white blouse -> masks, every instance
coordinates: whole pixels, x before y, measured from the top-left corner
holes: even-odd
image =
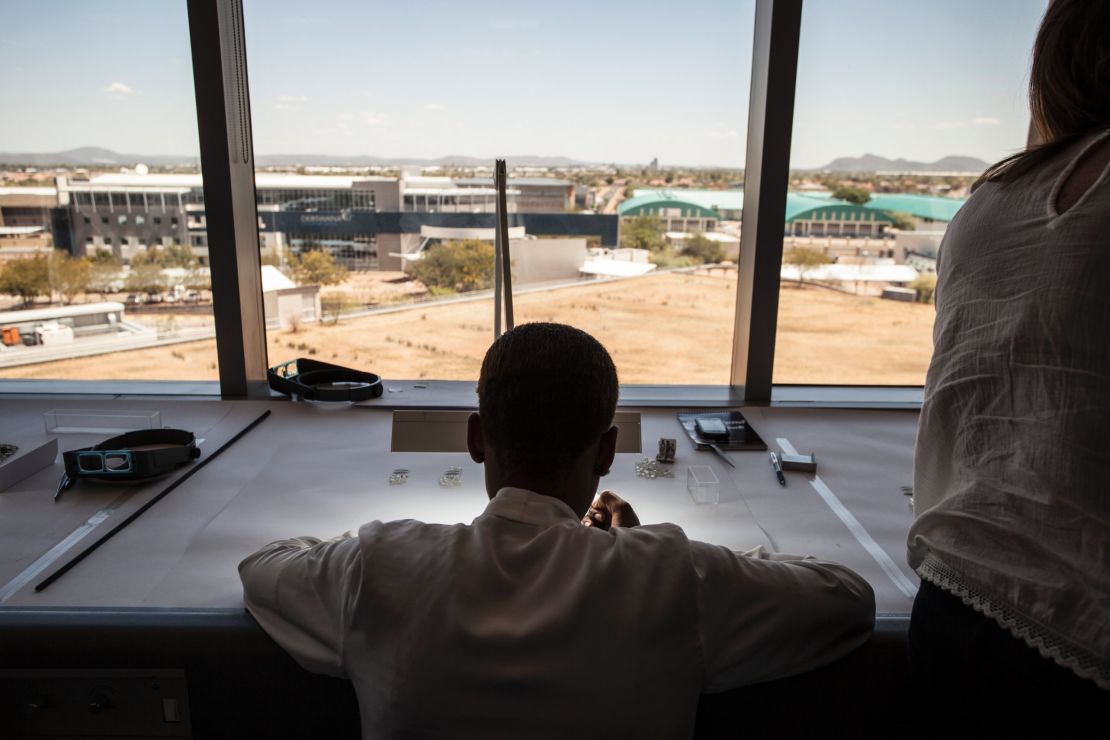
[[[1054,205],[1063,183],[1087,150],[1109,135],[1109,131],[1085,141],[1046,166],[1007,185],[988,183],[977,189],[952,222],[940,249],[933,357],[929,368],[917,442],[914,483],[917,516],[908,537],[909,563],[920,576],[992,618],[1048,658],[1110,690],[1110,166],[1068,211],[1059,215]]]

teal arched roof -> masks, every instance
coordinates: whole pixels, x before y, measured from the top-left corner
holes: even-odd
[[[721,216],[717,211],[705,207],[697,202],[676,197],[660,197],[653,193],[651,194],[638,195],[621,203],[618,208],[619,215],[623,217],[629,217],[654,214],[661,208],[676,208],[681,209],[683,217],[693,217],[712,218],[721,221]]]
[[[965,199],[960,199],[926,195],[893,193],[874,193],[865,205],[866,208],[893,213],[898,212],[907,213],[918,218],[935,221],[950,222],[964,203]]]
[[[785,221],[789,223],[799,219],[812,220],[858,221],[864,222],[873,221],[892,223],[893,219],[889,214],[881,210],[873,209],[832,198],[828,196],[789,192],[787,196]]]
[[[652,196],[661,200],[673,199],[696,204],[703,208],[720,212],[724,210],[739,211],[743,209],[743,189],[717,190],[685,188],[637,188],[634,193],[635,197],[646,196]]]
[[[894,193],[875,193],[866,204],[859,206],[835,199],[827,191],[815,192],[788,192],[787,197],[785,221],[790,222],[798,218],[814,219],[821,208],[836,208],[841,213],[851,213],[850,220],[870,221],[873,212],[877,221],[893,222],[892,213],[907,213],[917,218],[942,222],[950,222],[966,200],[926,195]],[[671,189],[637,189],[636,196],[620,204],[618,211],[621,216],[642,215],[664,207],[685,209],[683,215],[722,219],[717,209],[742,210],[743,190],[718,191]]]

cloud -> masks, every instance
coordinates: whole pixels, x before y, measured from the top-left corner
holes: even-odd
[[[102,91],[120,97],[133,95],[135,91],[129,86],[121,82],[114,82],[103,88]]]
[[[715,130],[711,130],[707,132],[711,138],[738,138],[740,133],[736,130],[729,130],[725,131]]]
[[[973,125],[980,126],[985,126],[983,125],[991,126],[1000,125],[1001,122],[997,117],[977,117],[972,120]]]
[[[362,113],[363,121],[366,125],[375,126],[385,125],[386,120],[386,116],[382,113],[374,111],[364,110]]]
[[[349,112],[345,113],[341,113],[338,118],[343,121],[349,121],[354,119],[354,114]]]
[[[303,95],[297,95],[283,94],[276,97],[274,106],[274,110],[281,111],[300,111],[305,109],[305,105],[308,101],[308,97]]]
[[[425,110],[432,111],[439,111],[444,110],[445,106],[441,104],[437,103],[426,103],[424,106]]]
[[[964,121],[943,121],[932,124],[932,128],[937,130],[944,131],[959,129],[965,126]]]

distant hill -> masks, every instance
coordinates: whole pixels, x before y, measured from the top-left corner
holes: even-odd
[[[840,157],[825,165],[814,169],[826,171],[849,172],[874,172],[881,171],[904,172],[969,172],[980,173],[988,167],[989,163],[976,157],[964,156],[947,156],[930,163],[907,160],[902,158],[892,159],[872,154],[865,154],[860,157]]]
[[[429,166],[451,166],[468,168],[482,166],[493,167],[493,158],[481,158],[463,155],[451,155],[435,158],[385,157],[370,155],[279,154],[278,154],[256,155],[257,164],[261,166]],[[526,155],[509,155],[504,157],[509,166],[538,167],[572,167],[589,165],[589,163],[565,157]]]
[[[99,147],[86,146],[58,152],[42,153],[16,153],[0,152],[0,164],[23,165],[39,167],[50,166],[132,166],[140,162],[160,166],[187,165],[199,165],[199,157],[183,155],[179,156],[126,154]]]
[[[18,153],[0,152],[0,164],[42,167],[51,166],[132,166],[140,162],[157,166],[190,165],[199,166],[199,157],[131,154],[118,153],[105,148],[88,146],[59,152],[41,153]],[[459,155],[451,155],[432,159],[412,158],[392,158],[369,155],[267,154],[256,156],[258,166],[423,166],[450,166],[465,167],[492,166],[494,158],[481,158]],[[563,157],[520,155],[506,157],[510,166],[537,167],[567,167],[584,166],[590,163]]]

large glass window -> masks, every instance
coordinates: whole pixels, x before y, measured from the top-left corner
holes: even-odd
[[[8,153],[0,173],[0,227],[5,227],[0,246],[0,378],[103,380],[214,380],[218,378],[209,274],[202,261],[207,251],[162,245],[188,243],[185,219],[172,218],[172,227],[148,216],[151,208],[161,209],[161,193],[202,192],[186,2],[48,0],[6,4],[0,29],[0,97],[5,103],[0,121],[0,151]],[[13,232],[10,209],[35,205],[35,221]],[[167,196],[165,212],[183,214],[177,200]]]
[[[361,3],[246,0],[245,15],[270,362],[308,355],[400,378],[474,379],[493,334],[491,285],[495,202],[492,175],[494,157],[507,157],[516,321],[556,320],[594,333],[613,352],[623,383],[729,383],[754,3],[717,0],[683,4],[650,2],[527,4],[503,2]]]
[[[806,0],[803,10],[791,160],[792,173],[784,226],[784,250],[774,373],[776,384],[923,385],[931,353],[936,259],[945,230],[969,194],[969,187],[988,165],[1025,146],[1029,122],[1026,89],[1033,40],[1046,0],[939,0],[928,3],[906,0]]]

